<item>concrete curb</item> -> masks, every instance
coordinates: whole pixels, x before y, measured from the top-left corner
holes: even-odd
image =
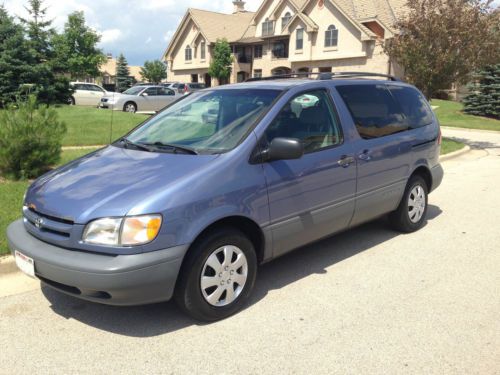
[[[441,129],[453,131],[461,131],[474,132],[485,133],[496,134],[500,134],[500,131],[492,130],[477,129],[471,128],[452,127],[446,126],[440,126]]]
[[[18,271],[17,265],[16,265],[14,257],[11,255],[8,255],[4,256],[0,256],[0,276],[1,276],[13,273]]]
[[[466,145],[464,147],[459,150],[443,155],[441,155],[439,160],[441,162],[455,158],[467,153],[471,150],[470,146]]]

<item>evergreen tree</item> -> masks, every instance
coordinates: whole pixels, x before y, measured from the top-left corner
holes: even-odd
[[[2,107],[7,103],[14,100],[19,93],[20,86],[25,83],[29,83],[33,81],[35,75],[33,69],[35,62],[28,46],[22,26],[16,23],[13,18],[9,16],[3,5],[0,5],[0,107]]]
[[[115,82],[117,92],[122,92],[132,86],[134,80],[130,76],[130,72],[128,67],[128,63],[126,59],[123,54],[120,54],[117,60]]]
[[[495,118],[500,119],[500,64],[490,65],[483,68],[476,76],[475,82],[469,87],[470,92],[464,99],[464,111],[469,114],[492,117]]]

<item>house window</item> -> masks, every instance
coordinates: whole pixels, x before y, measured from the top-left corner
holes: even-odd
[[[187,61],[191,61],[192,59],[192,50],[190,46],[188,44],[185,49],[185,60]]]
[[[273,44],[272,52],[274,57],[277,58],[288,58],[288,42],[286,41],[281,40],[274,43]]]
[[[303,48],[303,35],[304,29],[300,28],[296,30],[296,50],[302,50]]]
[[[206,56],[206,48],[205,41],[202,41],[201,43],[200,52],[200,56],[201,60],[205,60]]]
[[[325,34],[325,47],[332,47],[337,46],[338,40],[338,30],[334,25],[330,25],[326,31]]]
[[[253,77],[256,78],[261,78],[262,76],[262,69],[255,69],[253,72]]]
[[[282,25],[282,29],[286,28],[285,27],[288,23],[292,17],[290,12],[286,12],[284,16],[283,16],[281,21]]]
[[[262,58],[263,45],[255,45],[254,48],[254,58]]]
[[[262,24],[262,35],[265,36],[273,35],[274,31],[274,23],[272,20],[266,19]]]

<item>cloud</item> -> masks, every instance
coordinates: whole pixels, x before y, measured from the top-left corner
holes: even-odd
[[[101,37],[101,44],[111,44],[119,40],[123,35],[122,31],[119,29],[115,28],[113,29],[108,29],[101,32],[100,31]]]
[[[148,44],[152,42],[152,37],[148,37],[145,42],[145,44]]]

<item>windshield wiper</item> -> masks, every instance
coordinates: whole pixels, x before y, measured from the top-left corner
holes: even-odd
[[[150,152],[152,152],[151,148],[148,147],[142,144],[133,142],[124,137],[125,138],[120,139],[120,143],[121,141],[127,148],[132,147],[145,151]]]
[[[169,144],[157,141],[158,142],[150,143],[142,143],[149,146],[153,146],[159,148],[167,148],[171,149],[174,153],[176,153],[180,151],[184,153],[195,155],[199,155],[197,151],[189,147],[175,144]]]

